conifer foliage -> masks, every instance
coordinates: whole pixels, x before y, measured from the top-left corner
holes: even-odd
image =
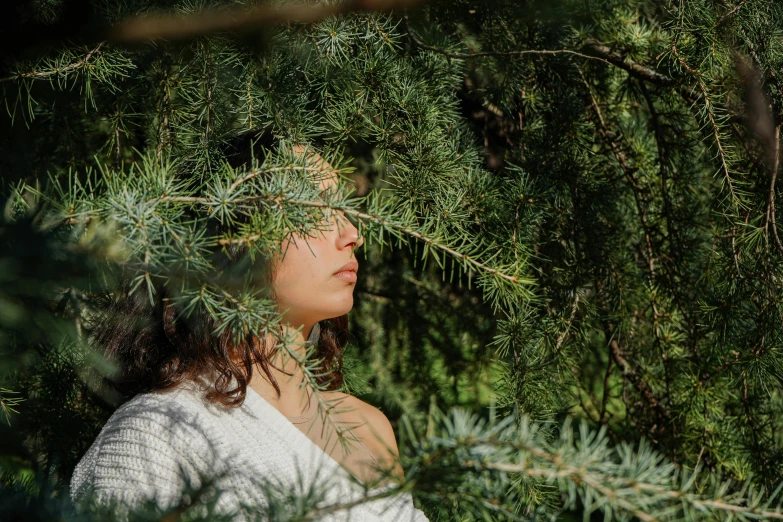
[[[2,157],[5,203],[0,232],[0,397],[3,451],[0,460],[0,517],[14,519],[104,520],[112,510],[75,512],[66,495],[71,471],[117,403],[98,378],[114,371],[92,338],[91,320],[123,278],[154,303],[162,287],[185,313],[206,309],[223,331],[273,333],[281,317],[254,278],[222,277],[215,256],[239,244],[254,258],[268,259],[290,233],[313,234],[330,212],[341,209],[365,237],[342,388],[380,407],[394,423],[407,477],[403,484],[431,520],[522,520],[599,513],[609,520],[722,520],[781,519],[783,338],[783,226],[779,214],[780,127],[783,120],[783,4],[766,0],[559,0],[292,2],[145,0],[32,0],[15,2],[12,12],[16,45],[4,51]],[[248,514],[262,520],[314,520],[340,507],[318,505],[316,493],[296,503],[270,487],[268,507]],[[313,148],[343,175],[337,190],[322,192],[315,183],[324,171],[292,151],[295,143]],[[273,135],[278,143],[240,167],[230,161],[237,137]],[[299,362],[319,390],[320,361],[309,358]],[[197,518],[204,513],[183,506],[169,516]],[[166,517],[151,506],[138,519]],[[279,338],[279,349],[289,351],[289,339]]]

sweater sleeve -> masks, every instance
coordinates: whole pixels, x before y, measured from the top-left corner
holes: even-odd
[[[71,480],[71,497],[76,505],[88,500],[102,507],[114,507],[125,510],[134,508],[150,500],[163,510],[180,505],[186,489],[197,489],[202,486],[206,472],[214,469],[212,455],[204,430],[195,413],[190,413],[187,408],[165,396],[154,394],[144,394],[123,405],[109,420],[91,447],[77,466]]]

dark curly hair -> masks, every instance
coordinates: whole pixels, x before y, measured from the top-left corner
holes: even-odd
[[[102,297],[99,310],[90,324],[91,338],[107,359],[117,365],[119,372],[104,383],[118,394],[120,404],[140,393],[171,388],[206,375],[216,375],[215,383],[204,395],[208,401],[230,407],[240,406],[243,402],[255,367],[260,368],[280,396],[280,390],[270,370],[274,346],[267,346],[267,340],[251,332],[237,339],[227,327],[220,335],[214,336],[218,322],[201,306],[187,318],[182,316],[174,303],[176,297],[171,286],[162,282],[155,284],[155,300],[151,303],[146,291],[131,292],[130,279],[124,278],[115,291]],[[321,332],[316,348],[316,357],[322,363],[317,373],[319,382],[332,391],[342,385],[342,351],[348,340],[348,315],[320,321]],[[258,158],[278,144],[268,131],[243,133],[226,146],[225,153],[232,167],[247,166],[253,156]],[[213,252],[220,270],[234,266],[242,260],[247,263],[247,247],[231,245],[226,252]],[[262,263],[255,263],[254,268],[268,288],[272,288],[274,270]]]

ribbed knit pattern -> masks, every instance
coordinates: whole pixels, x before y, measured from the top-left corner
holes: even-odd
[[[76,468],[71,481],[71,496],[76,504],[89,499],[105,506],[116,501],[120,507],[120,517],[145,500],[154,500],[163,510],[178,505],[186,488],[196,489],[210,480],[220,495],[216,508],[219,514],[234,513],[240,504],[253,507],[256,513],[262,513],[269,504],[261,483],[271,482],[276,490],[288,495],[316,490],[323,490],[322,506],[350,503],[364,495],[364,488],[341,466],[256,392],[248,388],[245,402],[239,408],[228,408],[203,401],[201,390],[193,384],[172,390],[140,394],[117,409]],[[422,512],[414,508],[411,497],[408,493],[365,503],[321,517],[322,521],[403,521],[422,522],[427,520]]]

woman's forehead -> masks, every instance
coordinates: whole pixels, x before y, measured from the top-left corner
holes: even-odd
[[[319,153],[302,145],[295,144],[293,147],[295,153],[300,154],[306,151],[308,155],[309,163],[322,169],[318,174],[320,188],[323,190],[336,186],[338,182],[338,177],[337,172],[330,163],[323,158]]]
[[[333,170],[329,171],[331,172],[326,173],[319,183],[321,189],[325,190],[329,188],[337,186],[338,182],[337,173]]]

